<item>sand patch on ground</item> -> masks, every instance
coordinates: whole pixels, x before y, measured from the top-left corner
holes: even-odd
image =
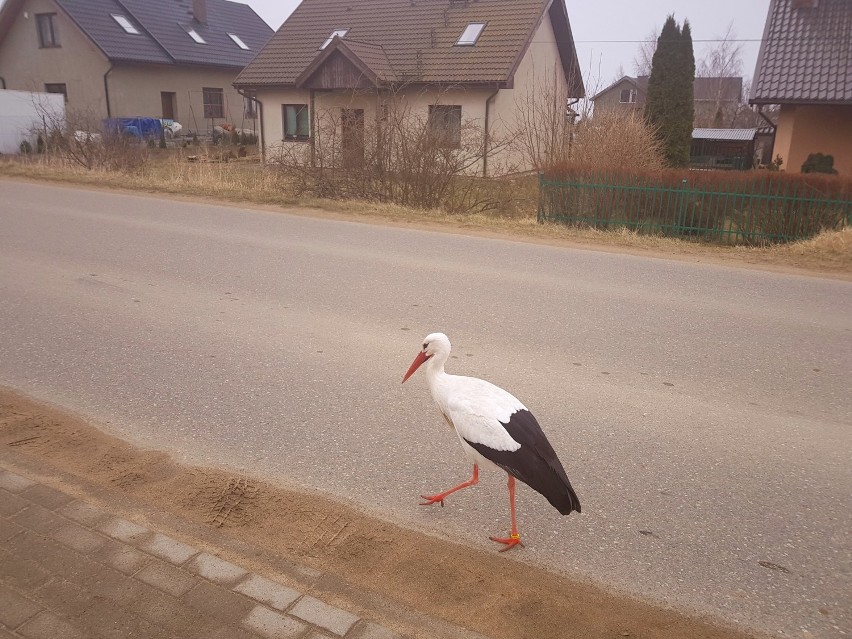
[[[719,627],[708,622],[618,595],[586,583],[571,580],[526,565],[509,554],[483,552],[391,524],[315,493],[289,490],[259,479],[217,469],[182,466],[162,452],[140,449],[107,434],[82,419],[0,387],[0,445],[6,453],[31,459],[100,486],[111,487],[160,509],[217,529],[287,559],[336,576],[352,585],[429,616],[437,617],[492,637],[541,639],[645,637],[649,639],[738,638],[757,636]]]

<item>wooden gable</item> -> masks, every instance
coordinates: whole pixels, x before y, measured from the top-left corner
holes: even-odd
[[[340,51],[334,51],[303,81],[299,83],[302,87],[310,89],[363,89],[372,88],[376,86],[373,78],[366,72],[357,66]]]

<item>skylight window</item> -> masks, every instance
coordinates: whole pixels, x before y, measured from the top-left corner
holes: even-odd
[[[119,14],[111,14],[112,18],[129,34],[140,35],[140,31],[128,20],[126,16]]]
[[[323,50],[331,43],[335,36],[342,38],[345,37],[349,30],[350,29],[335,29],[331,34],[323,43],[320,48],[320,50]]]
[[[239,47],[244,50],[249,50],[249,48],[244,42],[238,35],[232,33],[228,33],[228,35],[233,41]]]
[[[206,41],[202,37],[192,26],[186,25],[180,25],[186,32],[196,43],[201,44],[206,44]]]
[[[475,45],[487,23],[479,22],[473,22],[468,24],[456,43],[457,46],[471,46]]]

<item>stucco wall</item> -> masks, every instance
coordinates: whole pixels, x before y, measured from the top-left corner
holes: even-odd
[[[596,112],[609,111],[616,111],[627,114],[633,112],[641,114],[643,110],[643,105],[639,103],[639,98],[638,93],[636,98],[637,102],[633,103],[622,103],[620,100],[622,90],[636,88],[634,84],[627,80],[622,80],[603,93],[596,97],[594,101],[594,109]]]
[[[221,70],[202,67],[177,67],[157,65],[138,66],[116,66],[109,76],[110,105],[114,116],[135,116],[162,117],[161,92],[175,92],[176,120],[182,124],[185,130],[204,132],[210,128],[212,122],[204,117],[202,87],[224,89],[224,118],[214,119],[213,126],[227,122],[241,128],[254,129],[254,121],[243,117],[243,98],[231,85],[237,74],[238,70]]]
[[[567,94],[567,84],[555,41],[555,37],[549,15],[545,15],[516,71],[513,88],[500,90],[492,99],[489,114],[492,144],[503,146],[524,122],[518,113],[528,112],[530,103],[540,99],[544,90],[562,97],[558,107],[563,113]],[[432,104],[457,105],[462,106],[462,124],[468,140],[477,126],[483,136],[486,118],[486,101],[494,94],[495,88],[441,88],[412,86],[399,91],[394,97],[409,116],[426,118]],[[273,160],[280,155],[282,149],[298,150],[307,156],[311,146],[304,142],[283,142],[282,104],[310,104],[310,91],[295,89],[260,89],[257,96],[263,102],[263,125],[267,160]],[[376,122],[377,100],[374,92],[353,96],[351,92],[317,92],[315,94],[315,110],[318,115],[324,110],[338,111],[342,108],[363,108],[368,129]],[[522,152],[514,145],[503,148],[488,160],[488,174],[492,175],[529,169]],[[483,166],[481,161],[470,166],[470,173],[482,174]]]
[[[202,87],[223,88],[225,101],[225,118],[215,120],[214,124],[230,122],[241,128],[254,129],[253,121],[243,119],[243,99],[231,85],[239,69],[219,69],[207,67],[181,67],[165,65],[115,65],[110,72],[110,62],[88,37],[81,31],[52,0],[28,0],[18,13],[6,37],[0,45],[0,74],[5,80],[8,89],[44,92],[46,83],[63,83],[67,86],[69,122],[85,118],[98,122],[107,116],[106,90],[103,77],[109,71],[107,78],[111,113],[113,117],[132,116],[163,117],[160,92],[175,92],[177,105],[177,119],[190,131],[207,131],[211,121],[203,119],[203,104]],[[55,13],[59,48],[40,48],[35,15],[41,13]]]
[[[0,74],[6,81],[7,89],[44,92],[46,83],[66,83],[68,100],[67,106],[68,112],[91,113],[98,119],[106,113],[102,75],[109,69],[109,62],[97,48],[51,0],[29,0],[18,13],[7,35],[0,45]],[[35,15],[41,13],[56,13],[56,30],[60,46],[53,48],[40,48]]]
[[[784,161],[782,169],[797,173],[811,152],[834,155],[834,167],[841,175],[852,176],[852,106],[838,105],[815,106],[807,105],[798,106],[790,105],[783,105],[779,116],[773,155],[780,155]]]

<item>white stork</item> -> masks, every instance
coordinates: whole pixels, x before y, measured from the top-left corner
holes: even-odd
[[[425,500],[421,505],[442,504],[447,496],[461,489],[478,483],[478,468],[480,464],[495,465],[507,472],[512,529],[509,538],[489,537],[493,541],[504,544],[501,552],[523,543],[517,530],[514,499],[515,477],[540,493],[563,515],[581,511],[580,502],[554,450],[546,438],[534,416],[519,400],[505,390],[478,378],[447,374],[444,369],[452,347],[448,338],[444,333],[432,333],[425,338],[422,347],[403,379],[403,384],[425,361],[427,381],[433,398],[447,423],[454,428],[468,457],[473,461],[473,475],[471,479],[436,495],[420,495]]]

